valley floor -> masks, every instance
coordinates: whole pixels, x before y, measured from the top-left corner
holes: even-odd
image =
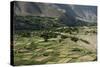
[[[82,33],[82,31],[86,32],[86,30],[84,29],[78,29],[80,30],[79,33],[75,34],[71,34],[64,32],[60,32],[60,34],[60,35],[55,38],[49,38],[48,41],[44,41],[44,38],[43,38],[39,36],[23,37],[15,37],[14,40],[14,65],[26,65],[35,64],[33,65],[40,64],[51,64],[64,63],[81,62],[92,61],[96,61],[97,59],[97,34],[90,31],[86,33]],[[61,36],[65,36],[65,38],[61,38]],[[96,31],[96,29],[92,29]],[[55,33],[59,33],[59,32],[55,32]]]

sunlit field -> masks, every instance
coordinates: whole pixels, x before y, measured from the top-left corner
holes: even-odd
[[[97,51],[96,53],[97,48],[96,43],[97,45],[97,28],[96,24],[92,24],[75,26],[69,26],[58,23],[59,21],[57,17],[44,17],[36,16],[38,17],[32,16],[33,17],[29,16],[30,17],[26,16],[27,17],[16,16],[16,21],[26,22],[25,23],[27,24],[21,23],[20,24],[21,26],[17,28],[15,28],[14,35],[13,34],[14,42],[13,46],[14,48],[14,65],[26,65],[35,64],[33,65],[40,64],[49,64],[66,63],[78,62],[91,61],[96,61],[97,59]],[[29,28],[28,26],[29,24]]]

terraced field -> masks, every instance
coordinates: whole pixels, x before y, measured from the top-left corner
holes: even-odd
[[[96,38],[97,39],[96,27],[90,26],[92,27],[80,27],[78,28],[78,32],[73,31],[69,32],[64,32],[66,31],[61,32],[53,31],[53,34],[56,34],[56,36],[52,37],[53,36],[50,32],[52,31],[48,31],[50,34],[43,35],[42,33],[43,31],[40,33],[40,31],[35,32],[41,34],[42,35],[35,34],[34,33],[34,31],[31,31],[31,35],[30,33],[29,36],[18,36],[17,33],[14,37],[14,65],[22,65],[39,64],[49,64],[66,63],[78,62],[91,61],[96,61],[97,59],[97,51],[95,50],[97,50],[96,46],[97,42]],[[63,29],[70,29],[66,27],[66,28]],[[61,30],[63,30],[62,27]],[[46,37],[45,37],[43,36],[48,36]],[[49,36],[51,37],[47,37]]]

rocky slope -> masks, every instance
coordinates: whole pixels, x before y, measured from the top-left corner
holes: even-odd
[[[59,4],[44,3],[40,3],[28,2],[14,2],[14,11],[16,15],[27,16],[27,15],[36,16],[45,16],[54,17],[52,16],[56,17],[55,16],[59,17],[65,15],[64,18],[68,18],[69,20],[69,18],[73,19],[77,19],[82,21],[91,22],[96,22],[97,18],[96,19],[97,13],[97,7],[95,6],[89,6],[77,5],[73,5]]]
[[[62,25],[67,26],[77,26],[92,25],[96,25],[97,23],[96,24],[97,20],[97,7],[95,6],[91,6],[75,5],[62,4],[46,3],[40,3],[30,2],[14,1],[14,15],[15,17],[14,22],[17,27],[17,28],[21,28],[19,27],[20,25],[22,29],[23,28],[25,29],[27,27],[31,27],[31,29],[34,29],[34,25],[37,30],[36,26],[38,27],[47,28],[47,25],[50,29],[50,27],[53,27],[51,26],[49,27],[48,25],[55,24],[55,25],[60,26]],[[36,19],[32,19],[32,15],[34,18],[34,16],[47,17],[56,18],[51,20],[48,19],[44,21],[49,21],[45,23],[40,20],[42,22],[38,24],[37,21],[33,21]],[[18,19],[16,20],[17,17],[15,16],[19,16],[21,17],[24,19]],[[27,18],[23,18],[24,17],[28,17],[26,16],[31,16],[30,19],[29,17],[27,21]],[[56,19],[57,17],[57,21],[53,21]],[[30,20],[31,19],[33,20]],[[43,26],[44,25],[46,26]]]

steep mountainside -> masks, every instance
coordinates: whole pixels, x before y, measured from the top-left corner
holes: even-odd
[[[23,16],[21,17],[28,16],[33,16],[48,17],[52,17],[56,18],[57,16],[58,20],[58,24],[70,26],[78,26],[87,25],[91,23],[92,23],[92,24],[97,22],[97,7],[95,6],[75,5],[59,4],[46,3],[42,3],[26,2],[22,2],[16,1],[18,2],[14,2],[14,16]],[[22,22],[20,23],[28,24],[22,21],[23,19],[22,19],[20,20],[19,20],[15,21],[17,24],[18,26],[20,26],[22,25],[19,24],[19,25],[18,24],[19,23]],[[31,23],[30,22],[32,22],[28,20],[29,23],[31,24],[31,26],[35,24]],[[48,26],[50,23],[50,22],[48,23],[47,21]],[[28,19],[25,19],[24,20],[26,20]]]

